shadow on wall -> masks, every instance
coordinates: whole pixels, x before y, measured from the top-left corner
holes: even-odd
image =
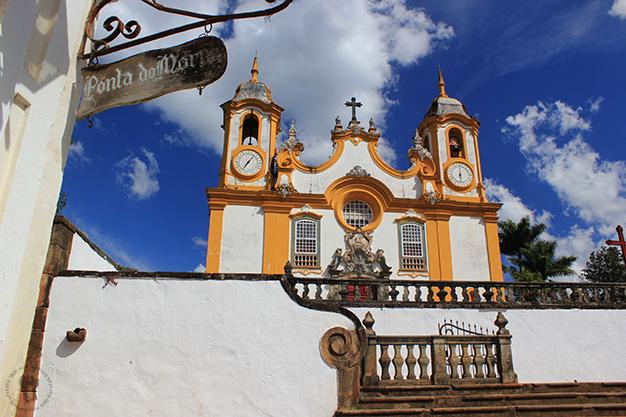
[[[65,358],[70,356],[76,352],[84,343],[72,343],[68,342],[67,338],[65,336],[59,345],[56,350],[56,354],[58,357]]]

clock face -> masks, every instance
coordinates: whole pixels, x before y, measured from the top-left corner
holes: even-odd
[[[448,177],[453,184],[459,187],[466,187],[471,183],[473,178],[473,174],[471,168],[467,165],[463,163],[457,162],[449,166],[447,171]]]
[[[260,154],[255,151],[250,149],[246,149],[238,153],[235,157],[234,162],[234,166],[237,171],[243,175],[249,176],[257,174],[261,169],[263,164],[263,160]]]

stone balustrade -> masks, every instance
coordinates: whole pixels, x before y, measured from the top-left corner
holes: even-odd
[[[372,328],[374,320],[369,311],[362,322],[366,326],[367,342],[367,350],[363,359],[362,380],[363,386],[393,385],[448,385],[456,383],[517,383],[517,377],[513,370],[511,351],[511,336],[505,328],[507,322],[503,315],[499,312],[495,323],[499,328],[497,335],[441,335],[417,336],[377,335]]]
[[[486,281],[433,281],[361,279],[355,278],[345,279],[296,277],[287,273],[287,279],[292,293],[306,301],[311,301],[317,304],[335,304],[347,307],[463,308],[538,309],[561,308],[598,309],[626,309],[626,284],[602,284],[573,282],[569,283],[494,282]]]

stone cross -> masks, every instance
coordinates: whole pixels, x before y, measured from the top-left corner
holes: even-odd
[[[621,247],[622,255],[625,266],[626,264],[626,242],[624,239],[623,233],[623,229],[619,224],[616,229],[618,236],[619,240],[607,240],[606,243],[608,245],[616,245]]]
[[[356,102],[356,98],[352,97],[351,101],[348,101],[344,104],[348,107],[352,107],[352,118],[350,122],[350,124],[358,124],[361,123],[357,120],[356,115],[356,108],[359,107],[359,109],[362,105],[362,103],[358,102]]]

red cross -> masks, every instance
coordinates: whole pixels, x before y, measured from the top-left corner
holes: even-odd
[[[616,245],[621,247],[622,255],[624,262],[625,266],[626,264],[626,242],[624,239],[623,233],[623,229],[619,224],[616,229],[616,230],[618,234],[619,240],[607,240],[606,243],[608,245]]]

